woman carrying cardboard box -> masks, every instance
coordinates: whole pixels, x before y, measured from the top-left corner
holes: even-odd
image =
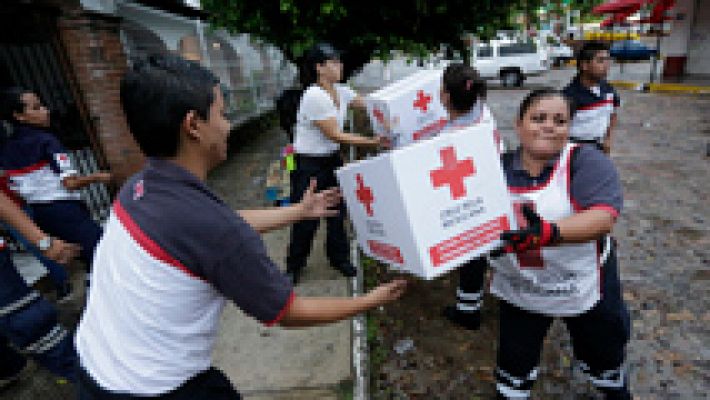
[[[477,125],[487,119],[494,119],[485,101],[486,93],[486,83],[473,67],[462,64],[450,64],[443,73],[440,97],[443,105],[448,114],[449,122],[444,126],[443,131]],[[478,257],[459,267],[459,282],[456,293],[457,303],[444,308],[443,315],[453,323],[470,330],[476,330],[480,327],[485,273],[487,269],[487,261],[485,257]],[[499,151],[503,151],[498,131],[494,130],[495,139],[499,146]]]
[[[339,84],[342,78],[343,68],[339,54],[330,44],[320,43],[308,50],[303,57],[299,77],[304,89],[296,113],[296,120],[294,132],[295,170],[291,172],[291,203],[299,202],[312,180],[316,178],[318,191],[338,185],[334,172],[343,164],[339,150],[341,144],[369,147],[378,147],[387,143],[387,139],[380,137],[371,138],[356,134],[343,132],[345,118],[348,105],[364,107],[363,99],[354,91],[345,85]],[[341,212],[336,216],[327,218],[326,252],[331,265],[347,277],[355,276],[356,270],[349,259],[349,246],[344,227],[345,210],[342,201],[339,207]],[[298,282],[312,247],[312,242],[320,221],[315,220],[297,222],[292,229],[287,258],[287,271],[294,284]]]
[[[617,172],[611,160],[595,147],[568,143],[571,114],[570,102],[559,91],[539,90],[531,93],[522,101],[516,126],[521,145],[518,150],[503,155],[503,167],[520,229],[502,233],[506,255],[489,259],[493,270],[490,292],[500,299],[500,322],[496,376],[496,387],[500,399],[527,399],[538,374],[538,365],[544,339],[554,319],[559,317],[569,330],[577,365],[608,400],[631,400],[624,366],[625,348],[630,336],[629,314],[622,297],[615,246],[609,236],[623,203],[621,186]]]

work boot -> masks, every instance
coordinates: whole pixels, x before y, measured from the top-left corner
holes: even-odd
[[[464,312],[460,310],[454,305],[448,305],[442,311],[442,315],[452,323],[465,329],[474,331],[479,329],[481,324],[481,314],[480,310],[471,312]]]

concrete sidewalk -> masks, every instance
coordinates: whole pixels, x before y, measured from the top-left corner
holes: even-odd
[[[216,366],[226,372],[232,382],[248,400],[305,399],[341,399],[348,392],[352,395],[351,372],[351,325],[349,320],[332,325],[308,329],[288,330],[278,327],[267,328],[247,316],[230,303],[223,314],[219,338],[216,343],[213,356]],[[264,133],[242,148],[210,177],[209,185],[235,209],[265,206],[264,196],[266,171],[270,163],[278,159],[280,147],[286,142],[284,133],[274,130]],[[324,229],[320,229],[313,246],[313,250],[300,284],[296,289],[297,295],[349,297],[349,281],[328,265],[324,249]],[[289,239],[289,229],[267,233],[263,237],[270,255],[279,265],[283,267]]]

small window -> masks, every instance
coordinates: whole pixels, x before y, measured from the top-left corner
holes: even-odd
[[[479,47],[477,55],[479,57],[492,57],[492,48],[489,46],[482,46],[480,47]]]
[[[537,51],[535,43],[514,43],[500,46],[499,50],[500,56],[509,56],[523,54],[533,54]]]

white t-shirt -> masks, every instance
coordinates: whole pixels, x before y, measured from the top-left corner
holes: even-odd
[[[335,87],[340,107],[338,107],[327,92],[318,85],[312,85],[304,92],[298,109],[295,130],[294,149],[297,154],[318,155],[329,155],[339,150],[339,144],[329,139],[325,135],[313,122],[320,121],[335,117],[340,130],[343,129],[348,105],[358,94],[345,85],[336,84]]]

